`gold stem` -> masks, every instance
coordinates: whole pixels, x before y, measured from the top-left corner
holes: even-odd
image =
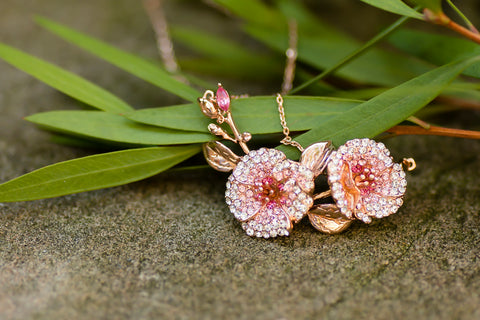
[[[316,200],[329,197],[330,195],[331,197],[331,191],[329,188],[329,190],[322,192],[313,196],[313,200]]]
[[[230,111],[227,111],[227,117],[225,118],[225,122],[229,125],[232,130],[235,137],[242,149],[247,155],[250,151],[248,148],[248,147],[243,139],[243,137],[239,132],[233,119]]]

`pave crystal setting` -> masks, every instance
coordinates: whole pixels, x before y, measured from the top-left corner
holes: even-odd
[[[278,93],[276,98],[280,120],[285,138],[279,141],[283,144],[295,147],[302,153],[298,162],[287,159],[284,153],[275,149],[263,148],[251,151],[247,144],[251,139],[251,133],[239,131],[234,121],[230,107],[230,95],[219,83],[217,91],[206,90],[203,96],[197,99],[203,114],[217,122],[208,124],[208,129],[213,135],[237,144],[246,155],[240,156],[219,141],[209,141],[203,145],[203,153],[209,165],[216,170],[224,172],[232,172],[226,185],[225,200],[231,212],[240,223],[248,236],[270,238],[289,235],[294,225],[308,215],[313,227],[324,233],[335,234],[343,232],[356,218],[368,224],[375,218],[383,218],[396,212],[402,204],[407,185],[402,165],[410,172],[417,166],[412,158],[404,158],[401,164],[393,163],[393,159],[383,143],[378,143],[368,138],[349,140],[335,152],[331,141],[321,141],[312,144],[305,149],[290,137],[283,105],[283,97]],[[326,173],[330,189],[314,194],[316,177]],[[326,203],[322,200],[332,197],[335,203]],[[229,125],[230,131],[224,129]]]
[[[389,151],[383,144],[369,139],[354,139],[347,142],[331,155],[327,170],[329,176],[328,181],[336,204],[342,214],[349,218],[355,217],[367,223],[372,222],[372,217],[381,218],[395,213],[403,203],[402,198],[406,190],[405,172],[400,164],[394,163]]]
[[[241,158],[227,181],[226,202],[235,218],[242,222],[242,227],[248,235],[266,238],[280,236],[288,236],[293,228],[293,224],[301,220],[307,213],[313,204],[312,194],[314,187],[314,175],[311,170],[297,162],[287,159],[283,152],[273,149],[262,148],[250,152]]]

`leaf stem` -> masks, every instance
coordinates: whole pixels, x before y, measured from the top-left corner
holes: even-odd
[[[335,65],[324,71],[315,77],[307,81],[295,88],[290,91],[289,94],[294,94],[333,73],[347,64],[351,61],[367,51],[371,47],[382,40],[393,32],[406,22],[410,17],[404,16],[397,20],[392,24],[386,28],[359,48],[355,50],[335,64]]]
[[[227,110],[227,115],[224,119],[225,122],[230,126],[238,144],[239,144],[245,154],[248,154],[250,151],[247,145],[246,144],[247,141],[245,140],[243,135],[239,132],[231,114],[230,109],[228,112]]]
[[[480,131],[465,130],[435,126],[430,126],[429,130],[418,126],[399,125],[395,126],[385,132],[390,133],[390,137],[402,135],[427,135],[446,136],[462,138],[475,139],[480,139]]]
[[[467,38],[476,43],[480,44],[480,35],[477,30],[473,31],[466,28],[460,25],[453,21],[446,15],[442,12],[436,13],[428,9],[424,9],[425,21],[440,25],[446,27]]]
[[[462,19],[471,31],[477,34],[479,34],[479,32],[476,28],[470,21],[455,5],[451,0],[446,0],[446,1],[449,5]]]
[[[431,126],[430,124],[414,116],[411,116],[407,118],[407,120],[418,125],[419,126],[427,130],[429,130]]]
[[[477,34],[468,29],[452,21],[451,21],[445,26],[452,30],[479,44],[480,44],[480,35],[477,30]]]
[[[314,195],[313,199],[316,200],[325,198],[330,197],[332,193],[330,189],[329,190],[322,192],[318,194]]]

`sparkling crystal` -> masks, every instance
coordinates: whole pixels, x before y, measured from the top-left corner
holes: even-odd
[[[218,107],[224,111],[228,111],[230,106],[230,98],[228,92],[220,85],[219,84],[216,94],[216,99]]]
[[[274,237],[280,235],[288,235],[292,227],[292,222],[296,222],[303,218],[313,204],[312,191],[314,186],[313,181],[313,173],[307,168],[298,163],[287,159],[283,153],[277,150],[263,148],[252,152],[246,156],[242,157],[230,177],[226,192],[229,196],[230,210],[238,220],[248,222],[242,227],[249,235],[258,236],[260,231],[262,237]]]
[[[328,181],[332,191],[332,196],[343,214],[347,216],[355,215],[359,219],[367,223],[371,222],[371,217],[382,217],[394,213],[403,202],[401,198],[404,194],[406,185],[405,174],[400,164],[394,164],[389,152],[382,143],[378,143],[369,139],[354,139],[348,141],[333,154],[327,168],[329,177]]]

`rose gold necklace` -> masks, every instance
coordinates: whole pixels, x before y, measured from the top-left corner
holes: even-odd
[[[403,203],[402,199],[406,189],[405,173],[401,164],[394,163],[389,151],[383,144],[367,138],[349,140],[335,151],[329,141],[315,143],[304,149],[300,144],[292,139],[286,120],[283,98],[279,93],[276,97],[281,123],[285,137],[280,143],[295,147],[302,152],[299,162],[287,159],[284,153],[276,149],[264,148],[250,150],[247,145],[252,136],[249,132],[240,133],[234,122],[230,107],[230,98],[228,92],[219,84],[217,91],[206,90],[202,98],[198,99],[202,112],[208,117],[215,120],[218,124],[211,123],[208,127],[210,133],[238,144],[246,155],[240,157],[219,141],[212,141],[205,144],[203,148],[205,157],[210,166],[219,171],[232,173],[228,179],[225,196],[226,202],[235,218],[241,222],[242,227],[248,235],[266,238],[290,235],[294,225],[308,215],[310,221],[316,229],[325,233],[334,234],[343,231],[356,219],[370,224],[373,218],[383,218],[396,212]],[[321,174],[327,174],[330,189],[314,195],[315,179]],[[408,171],[415,169],[414,159],[404,159],[403,164]],[[335,203],[314,204],[316,200],[331,196]],[[225,123],[232,129],[233,137],[220,126]]]

